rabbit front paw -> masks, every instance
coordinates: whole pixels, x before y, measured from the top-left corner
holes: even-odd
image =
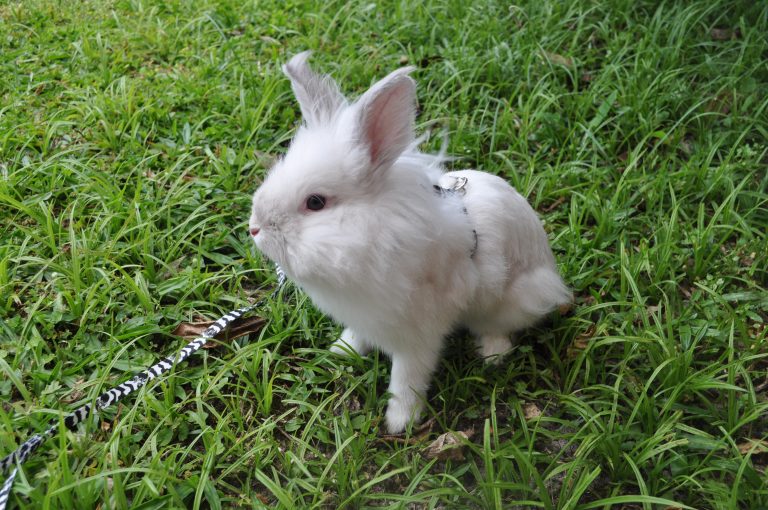
[[[331,345],[330,350],[332,353],[343,356],[348,356],[351,354],[356,352],[358,355],[363,356],[367,355],[371,350],[371,346],[360,338],[356,333],[349,328],[345,328],[340,337]]]
[[[435,369],[439,356],[439,349],[423,351],[401,352],[393,354],[392,363],[392,373],[389,387],[390,399],[388,403],[385,419],[388,432],[392,434],[403,432],[410,421],[418,422],[424,409],[426,394],[431,376]],[[436,343],[431,345],[440,345]]]
[[[413,421],[418,422],[421,414],[421,409],[420,400],[416,399],[410,399],[410,402],[393,396],[388,402],[385,418],[386,427],[389,434],[399,434],[405,430],[409,422]]]

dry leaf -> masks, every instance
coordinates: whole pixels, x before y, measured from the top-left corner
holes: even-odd
[[[580,337],[575,339],[571,347],[576,350],[583,350],[587,349],[588,345],[588,340],[589,339]]]
[[[425,455],[428,459],[432,459],[436,458],[442,460],[464,460],[464,442],[468,440],[475,432],[471,430],[467,431],[447,432],[437,437],[425,450]]]
[[[573,343],[572,347],[575,349],[582,351],[589,347],[589,343],[586,338],[577,338]]]
[[[221,332],[215,338],[221,339],[227,341],[232,340],[247,335],[259,332],[262,328],[266,321],[263,318],[256,316],[237,319],[228,329]],[[171,334],[188,339],[192,339],[202,335],[207,328],[214,324],[214,321],[201,321],[192,323],[184,322],[179,324]],[[212,343],[207,343],[202,347],[207,348],[212,348],[216,345]]]
[[[111,428],[111,424],[110,422],[105,420],[101,422],[101,426],[100,427],[103,432],[108,432]]]
[[[433,426],[436,421],[437,416],[432,416],[432,417],[420,425],[412,431],[412,436],[408,438],[404,437],[404,433],[396,434],[385,434],[380,437],[380,440],[387,442],[393,442],[403,444],[417,444],[426,438],[431,432]]]
[[[280,42],[276,39],[272,37],[264,35],[263,35],[259,37],[261,41],[271,45],[278,46],[280,46]]]
[[[199,321],[194,323],[184,322],[181,323],[173,330],[172,335],[179,336],[184,338],[191,339],[201,335],[213,322],[211,321]]]
[[[577,337],[577,340],[587,340],[591,339],[594,335],[596,331],[596,326],[595,324],[591,324],[585,332],[581,334]]]
[[[687,134],[679,143],[679,147],[683,154],[689,157],[694,151],[693,139],[691,135]]]
[[[763,382],[756,386],[755,385],[754,391],[757,392],[761,392],[768,388],[768,378],[766,378]]]
[[[79,400],[84,396],[84,392],[82,389],[85,383],[85,379],[81,377],[76,380],[70,393],[61,400],[67,403],[71,403],[75,402]]]
[[[567,356],[570,358],[574,358],[579,355],[580,352],[586,350],[589,345],[589,341],[594,335],[596,331],[596,327],[595,324],[591,324],[585,332],[578,335],[568,347],[567,350]]]
[[[711,38],[714,40],[722,41],[730,39],[732,34],[730,29],[712,28],[710,32]]]
[[[731,105],[733,100],[732,96],[724,93],[720,93],[715,96],[705,105],[704,110],[711,113],[718,113],[723,115],[727,115],[731,110]]]
[[[756,252],[751,252],[748,256],[744,256],[740,257],[740,262],[743,268],[744,267],[751,267],[753,264],[756,258]]]
[[[760,440],[748,439],[748,440],[738,445],[738,451],[743,455],[750,453],[754,454],[763,453],[768,453],[768,441]]]
[[[542,414],[542,412],[535,403],[527,403],[522,406],[524,416],[527,421],[532,419],[539,418]]]
[[[572,345],[578,349],[587,349],[589,341],[594,335],[596,331],[596,324],[591,324],[586,331],[578,335],[575,339]]]
[[[545,51],[543,51],[543,55],[551,62],[554,64],[562,65],[568,67],[572,67],[573,63],[572,59],[559,54]]]
[[[548,205],[542,209],[543,212],[548,213],[559,207],[561,205],[566,201],[566,197],[564,196],[560,196],[552,203]]]
[[[718,41],[724,41],[732,39],[737,39],[741,37],[741,30],[737,27],[736,29],[720,28],[711,28],[710,33],[712,39]]]

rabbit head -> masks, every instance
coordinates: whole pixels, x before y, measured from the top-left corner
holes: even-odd
[[[414,143],[415,83],[408,75],[412,68],[399,69],[375,84],[355,102],[350,104],[330,77],[317,74],[307,64],[308,52],[293,57],[283,68],[301,108],[303,119],[286,154],[275,164],[254,196],[249,228],[257,247],[268,257],[282,266],[290,278],[301,282],[336,278],[334,270],[359,267],[362,272],[372,242],[365,234],[380,230],[376,224],[381,218],[378,208],[383,196],[409,185],[389,175],[393,163]]]

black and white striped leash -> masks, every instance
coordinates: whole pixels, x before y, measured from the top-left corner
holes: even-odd
[[[158,377],[184,361],[197,351],[211,339],[226,329],[235,321],[249,312],[264,305],[268,300],[275,298],[285,283],[286,277],[282,269],[276,264],[277,286],[270,296],[251,305],[228,312],[216,321],[201,334],[181,349],[179,353],[168,356],[136,375],[131,379],[101,394],[93,404],[86,404],[62,418],[64,426],[72,431],[91,414],[96,415],[102,410],[114,404],[143,387],[151,380]],[[5,510],[13,482],[21,465],[48,439],[56,435],[60,428],[60,419],[54,419],[43,433],[33,435],[9,455],[0,460],[0,474],[9,472],[7,477],[0,490],[0,510]]]

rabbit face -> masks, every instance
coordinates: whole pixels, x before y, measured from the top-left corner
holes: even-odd
[[[392,197],[411,180],[394,178],[389,169],[413,141],[414,81],[406,75],[411,69],[400,69],[377,83],[357,101],[350,106],[330,77],[315,74],[306,63],[307,54],[300,54],[282,68],[290,79],[301,108],[304,122],[297,132],[285,156],[272,168],[264,182],[254,194],[249,228],[257,247],[269,258],[281,265],[289,277],[302,284],[336,281],[335,273],[346,273],[349,277],[357,267],[364,274],[364,262],[370,258],[371,247],[377,235],[387,236],[386,208],[392,208]]]
[[[354,212],[361,200],[359,187],[352,178],[357,169],[352,148],[341,140],[302,128],[285,156],[272,168],[264,182],[254,194],[249,227],[256,245],[267,257],[281,265],[289,276],[295,279],[310,277],[318,267],[327,267],[331,260],[340,257],[343,246],[349,243],[348,235],[354,222]]]

